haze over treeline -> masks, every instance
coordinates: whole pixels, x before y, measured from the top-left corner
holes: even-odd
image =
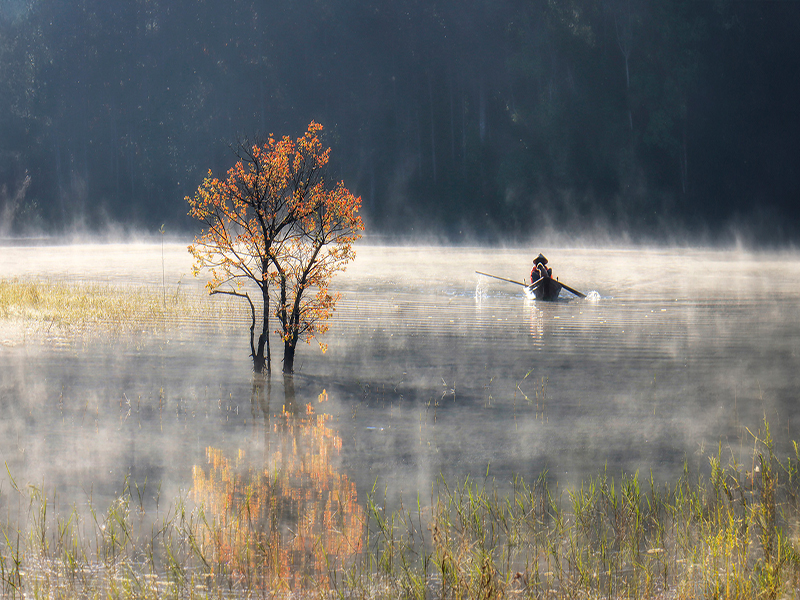
[[[609,230],[664,236],[679,231],[723,233],[734,227],[769,234],[769,241],[793,241],[800,232],[800,115],[800,2],[661,0],[153,0],[1,0],[0,5],[0,234],[80,228],[90,231],[115,223],[141,229],[192,230],[184,197],[193,193],[209,169],[219,176],[235,161],[230,147],[246,135],[301,135],[312,119],[323,124],[333,152],[333,175],[362,197],[368,232],[397,234],[440,231],[456,241],[468,236],[497,241],[550,228],[573,230],[599,222]]]

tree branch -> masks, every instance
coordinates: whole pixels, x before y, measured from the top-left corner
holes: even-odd
[[[247,293],[242,293],[231,290],[212,290],[209,295],[222,294],[245,298],[249,303],[251,310],[251,319],[250,336],[251,356],[255,356],[254,334],[256,322],[256,317],[254,305],[252,301]]]

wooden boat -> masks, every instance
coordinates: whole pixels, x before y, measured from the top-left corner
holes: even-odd
[[[555,301],[558,297],[563,286],[560,282],[548,276],[544,276],[527,287],[534,296],[536,300],[547,301]]]
[[[518,285],[526,287],[536,300],[547,301],[554,301],[558,299],[560,292],[562,288],[575,295],[581,298],[586,298],[585,294],[559,281],[548,276],[543,277],[529,285],[518,281],[478,271],[476,271],[477,274],[496,279],[509,282]]]

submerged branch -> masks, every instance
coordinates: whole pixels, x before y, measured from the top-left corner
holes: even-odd
[[[254,341],[254,335],[256,320],[256,316],[254,304],[247,293],[243,293],[230,290],[221,290],[217,289],[211,291],[209,295],[222,294],[245,298],[248,302],[250,306],[251,312],[250,342],[251,350],[251,356],[255,357],[256,353]]]

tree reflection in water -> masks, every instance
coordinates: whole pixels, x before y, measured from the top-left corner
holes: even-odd
[[[204,517],[198,536],[199,549],[210,564],[221,565],[217,576],[233,578],[231,584],[248,589],[328,589],[332,573],[347,567],[361,551],[364,526],[364,510],[358,503],[355,484],[345,474],[337,472],[332,463],[341,448],[341,438],[328,424],[331,415],[316,413],[311,403],[298,408],[290,378],[285,381],[285,402],[279,415],[270,418],[269,401],[271,386],[269,380],[259,376],[253,383],[253,406],[259,405],[264,416],[267,453],[262,463],[254,466],[241,449],[234,458],[225,456],[222,449],[207,447],[207,467],[194,466],[192,498],[203,508]]]

